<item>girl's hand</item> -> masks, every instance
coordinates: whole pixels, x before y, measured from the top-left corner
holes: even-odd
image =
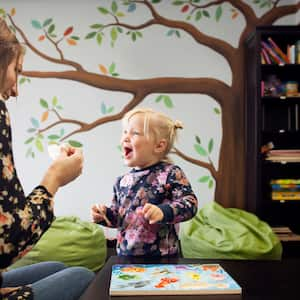
[[[111,226],[111,222],[108,219],[106,215],[106,206],[102,205],[100,205],[94,204],[91,208],[91,217],[93,222],[95,223],[99,223],[103,221],[105,221],[107,225],[107,226]]]
[[[162,220],[164,216],[162,211],[158,206],[148,203],[146,204],[145,204],[143,208],[143,212],[144,218],[148,220],[150,225],[158,222]]]

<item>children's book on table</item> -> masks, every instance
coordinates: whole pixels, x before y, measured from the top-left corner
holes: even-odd
[[[225,294],[241,294],[242,289],[236,281],[218,264],[118,264],[112,266],[112,271],[110,285],[110,296],[141,295],[185,295]]]

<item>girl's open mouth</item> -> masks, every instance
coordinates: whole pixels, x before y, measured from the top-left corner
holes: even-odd
[[[123,149],[125,157],[125,158],[129,158],[128,157],[132,151],[132,149],[128,147],[124,147],[124,151]]]

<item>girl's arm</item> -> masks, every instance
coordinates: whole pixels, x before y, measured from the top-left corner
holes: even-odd
[[[164,217],[162,222],[173,223],[177,223],[181,222],[186,221],[194,217],[197,213],[198,201],[187,178],[182,170],[177,166],[173,166],[171,170],[167,179],[166,185],[167,189],[171,196],[171,199],[169,203],[164,203],[157,206],[163,211]]]

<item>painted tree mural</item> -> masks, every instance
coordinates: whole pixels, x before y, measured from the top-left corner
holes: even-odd
[[[12,26],[30,50],[38,56],[48,62],[65,66],[69,70],[61,71],[54,71],[24,70],[21,82],[30,81],[29,77],[67,79],[104,90],[129,93],[131,98],[118,113],[103,103],[102,108],[103,115],[91,123],[65,118],[60,113],[61,107],[56,96],[50,101],[41,98],[40,103],[44,110],[41,121],[45,121],[51,113],[56,115],[57,121],[43,128],[36,119],[32,119],[32,136],[26,143],[35,142],[35,147],[42,147],[44,133],[49,132],[59,125],[68,123],[76,125],[78,129],[68,132],[61,130],[57,133],[48,135],[48,142],[53,142],[69,140],[76,146],[80,146],[75,137],[77,133],[90,131],[103,124],[121,119],[126,112],[143,102],[144,98],[151,94],[159,94],[155,101],[164,101],[165,105],[172,106],[172,94],[182,93],[193,94],[204,94],[214,98],[221,108],[221,113],[223,134],[220,149],[218,169],[208,156],[214,144],[212,139],[207,148],[203,146],[199,137],[195,136],[195,157],[189,156],[176,147],[174,153],[185,160],[209,171],[211,177],[215,182],[215,200],[226,207],[234,207],[245,208],[243,186],[245,169],[244,156],[244,85],[245,79],[244,52],[243,45],[249,34],[254,31],[256,26],[270,25],[282,17],[297,13],[300,7],[300,3],[286,5],[284,0],[254,0],[250,5],[246,1],[232,0],[225,0],[203,1],[199,0],[169,1],[163,4],[176,7],[181,13],[183,18],[175,20],[166,17],[160,14],[159,9],[160,0],[130,0],[105,2],[107,6],[100,6],[96,8],[99,13],[99,19],[92,21],[85,37],[79,37],[74,31],[73,26],[57,29],[54,19],[50,18],[43,21],[37,20],[32,20],[32,25],[37,31],[38,40],[43,43],[48,42],[50,47],[54,47],[57,55],[51,56],[35,47],[26,32],[14,21],[15,9],[8,12],[1,10],[1,14],[9,19]],[[144,78],[137,80],[121,79],[113,62],[110,66],[98,65],[102,74],[91,73],[79,62],[68,59],[65,55],[63,49],[65,43],[71,46],[76,46],[83,39],[90,40],[96,47],[100,47],[105,42],[110,42],[113,48],[121,36],[125,35],[133,42],[144,38],[143,32],[155,25],[165,27],[167,36],[175,35],[180,39],[182,31],[186,33],[198,44],[209,48],[225,58],[232,73],[231,85],[214,78],[161,77],[157,78]],[[221,39],[208,35],[201,31],[201,21],[206,18],[211,20],[213,26],[218,26],[217,22],[224,16],[224,3],[230,6],[231,21],[234,23],[237,18],[244,18],[245,24],[236,47]],[[150,18],[136,25],[122,22],[122,18],[136,12],[138,6],[142,6],[149,11]],[[254,7],[261,8],[264,12],[260,17],[256,16]],[[102,16],[111,17],[111,21],[105,24],[102,20]],[[209,181],[210,177],[205,177],[202,181]],[[202,156],[203,160],[198,159]]]

